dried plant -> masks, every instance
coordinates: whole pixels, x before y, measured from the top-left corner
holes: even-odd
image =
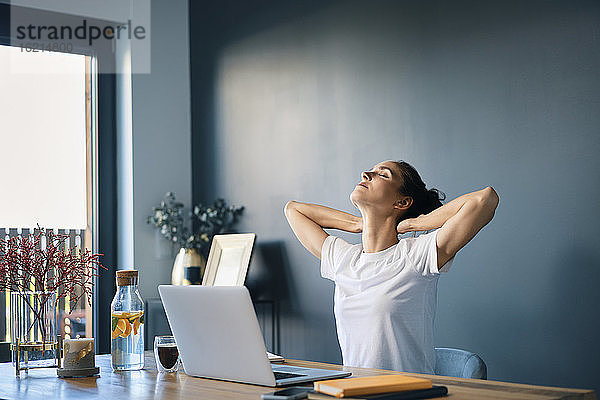
[[[44,308],[52,293],[56,293],[55,308],[60,300],[68,295],[72,305],[85,296],[90,305],[93,292],[94,278],[100,269],[106,269],[99,260],[101,254],[93,254],[87,249],[68,249],[66,245],[69,236],[38,228],[37,233],[24,236],[12,237],[6,240],[0,238],[0,290],[9,290],[20,295],[35,315],[34,320],[43,325],[46,317],[40,314]],[[35,307],[29,303],[27,294],[33,291],[39,292],[39,302]],[[44,343],[45,341],[45,329],[41,329]]]
[[[220,198],[214,201],[213,205],[205,206],[201,204],[193,206],[191,211],[185,215],[183,203],[177,201],[174,193],[168,191],[158,207],[154,207],[152,215],[147,217],[147,223],[159,228],[162,236],[166,239],[182,248],[196,248],[206,257],[208,253],[213,235],[228,233],[233,226],[237,222],[245,207],[228,206],[225,200]]]

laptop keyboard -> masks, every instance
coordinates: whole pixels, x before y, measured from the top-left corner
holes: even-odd
[[[274,372],[275,379],[278,380],[297,377],[307,376],[308,375],[300,374],[289,373],[279,372]]]

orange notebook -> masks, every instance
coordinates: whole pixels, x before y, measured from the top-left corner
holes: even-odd
[[[314,390],[318,392],[323,393],[340,398],[351,396],[413,390],[427,389],[432,387],[432,382],[427,379],[413,377],[401,375],[380,375],[376,376],[338,379],[320,381],[314,383]]]

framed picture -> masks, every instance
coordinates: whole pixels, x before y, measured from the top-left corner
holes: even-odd
[[[240,286],[244,285],[251,254],[256,234],[252,233],[247,234],[238,234],[216,235],[213,238],[202,283],[202,285],[215,286]]]

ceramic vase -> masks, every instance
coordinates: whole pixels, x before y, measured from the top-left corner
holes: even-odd
[[[201,284],[207,262],[197,249],[189,248],[181,248],[177,255],[173,266],[171,283],[174,285],[182,285]]]

